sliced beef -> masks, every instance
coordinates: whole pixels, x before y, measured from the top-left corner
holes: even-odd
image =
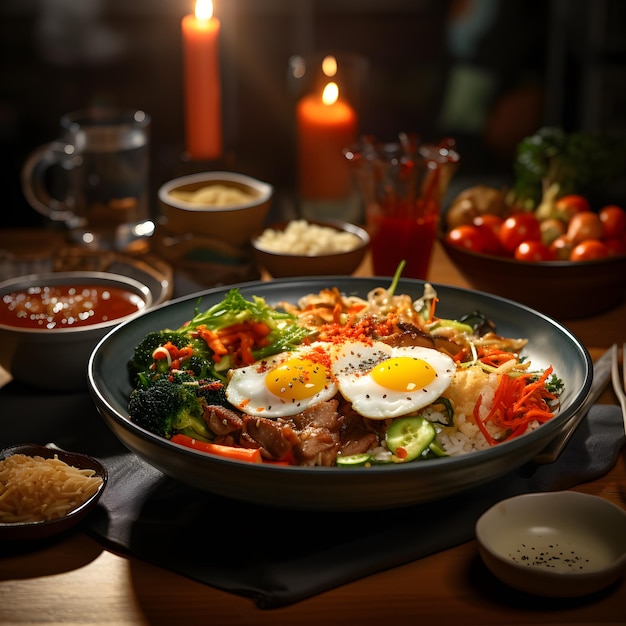
[[[244,416],[243,421],[245,429],[245,433],[256,442],[261,448],[261,452],[265,458],[276,460],[280,460],[286,457],[294,446],[298,445],[300,441],[298,436],[289,424],[281,421],[258,417]]]
[[[339,448],[339,434],[330,432],[330,431],[309,426],[305,430],[300,433],[300,443],[294,447],[293,452],[295,458],[299,465],[306,466],[330,466],[334,464]]]
[[[342,428],[340,440],[340,451],[342,455],[346,456],[365,453],[378,445],[379,440],[377,435],[366,421],[360,415],[353,413],[344,420],[344,424]]]
[[[270,460],[281,460],[292,456],[299,466],[333,466],[339,451],[344,455],[366,452],[377,445],[380,436],[384,434],[384,422],[364,418],[352,410],[350,403],[336,399],[318,403],[293,416],[275,419],[246,415],[218,405],[211,405],[205,409],[204,421],[216,436],[215,442],[224,445],[236,445],[248,448],[259,448],[264,458]]]
[[[397,326],[397,330],[392,334],[377,338],[381,341],[395,347],[406,346],[418,346],[434,348],[435,344],[432,336],[416,326],[410,323],[400,322]]]
[[[243,429],[243,420],[241,415],[235,411],[219,405],[209,405],[204,409],[203,419],[208,428],[214,433],[219,436],[233,435],[239,432]]]
[[[309,407],[300,413],[289,418],[296,428],[301,430],[309,427],[320,428],[335,431],[339,429],[340,425],[340,415],[338,412],[338,407],[339,403],[337,399],[333,399],[328,401],[318,403]]]
[[[299,465],[311,466],[316,465],[328,466],[334,463],[339,447],[339,434],[341,423],[341,416],[337,409],[339,402],[334,399],[329,401],[318,403],[306,409],[302,412],[289,418],[299,438],[299,443],[293,449],[294,456]]]

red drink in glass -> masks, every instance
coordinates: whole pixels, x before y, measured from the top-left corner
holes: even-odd
[[[406,202],[398,201],[392,206],[388,203],[369,216],[368,223],[370,230],[372,260],[375,274],[381,276],[393,276],[402,259],[406,261],[403,276],[412,278],[427,279],[438,220],[438,203],[431,201],[426,207],[420,199],[409,207]]]
[[[416,136],[401,132],[399,143],[376,143],[372,137],[365,136],[359,145],[344,149],[344,156],[352,163],[354,175],[364,201],[366,222],[371,240],[370,244],[374,273],[380,276],[394,276],[401,262],[405,261],[403,276],[423,280],[427,279],[443,198],[459,161],[459,157],[453,139],[445,139],[437,145],[420,144]]]

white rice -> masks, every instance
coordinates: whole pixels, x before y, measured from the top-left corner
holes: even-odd
[[[310,256],[345,252],[355,249],[360,243],[359,237],[355,233],[340,231],[332,227],[318,225],[302,220],[295,220],[290,222],[283,231],[267,228],[259,237],[256,242],[259,247],[272,252],[279,253],[311,255]]]
[[[479,412],[480,419],[484,420],[489,413],[498,384],[498,374],[488,373],[477,366],[458,371],[449,388],[443,395],[449,399],[454,409],[454,426],[442,429],[437,435],[436,440],[449,456],[456,456],[480,450],[488,449],[492,447],[474,420],[473,413],[478,397],[482,396]],[[485,427],[491,436],[499,440],[506,432],[490,423],[486,423]],[[540,426],[540,422],[534,421],[529,423],[527,432]]]
[[[454,409],[454,427],[444,428],[437,436],[437,441],[449,456],[453,456],[490,448],[491,446],[475,422],[473,415],[474,408],[479,396],[482,396],[479,417],[484,420],[489,412],[498,383],[498,376],[486,372],[481,368],[477,366],[458,371],[454,378],[452,383],[444,395],[451,402]],[[501,431],[489,423],[486,428],[495,437],[502,435]]]

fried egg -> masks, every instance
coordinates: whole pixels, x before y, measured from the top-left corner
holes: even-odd
[[[313,344],[290,352],[281,353],[256,362],[251,365],[235,369],[230,371],[226,389],[226,397],[231,404],[244,413],[271,418],[294,415],[319,402],[331,399],[336,394],[338,389],[331,372],[329,354],[322,344]]]
[[[435,349],[416,346],[393,347],[380,341],[370,344],[358,342],[346,342],[338,348],[333,361],[332,370],[342,395],[351,402],[354,410],[363,416],[373,419],[384,419],[407,415],[433,403],[449,387],[456,370],[456,365],[449,356]]]

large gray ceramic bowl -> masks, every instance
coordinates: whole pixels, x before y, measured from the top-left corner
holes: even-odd
[[[131,388],[126,376],[126,364],[136,346],[149,331],[180,326],[191,317],[198,302],[198,294],[160,306],[116,328],[99,343],[91,357],[88,370],[90,392],[104,420],[124,445],[148,463],[180,481],[215,494],[255,503],[312,510],[374,510],[434,501],[488,482],[519,467],[538,453],[576,411],[588,394],[592,380],[592,361],[584,346],[565,328],[551,319],[519,304],[483,293],[434,284],[440,300],[437,311],[440,317],[457,318],[478,309],[496,322],[501,335],[530,339],[525,352],[537,368],[552,365],[565,384],[560,414],[533,432],[487,450],[460,456],[403,464],[356,468],[271,466],[227,460],[183,448],[136,426],[128,418],[127,403]],[[344,276],[246,283],[239,285],[240,293],[248,299],[254,295],[263,296],[270,305],[284,300],[295,302],[299,297],[333,286],[345,293],[365,296],[373,287],[388,286],[390,279],[358,278]],[[396,293],[407,293],[418,299],[423,294],[424,282],[417,280],[401,280]],[[222,300],[227,287],[203,292],[199,308],[204,309]]]

